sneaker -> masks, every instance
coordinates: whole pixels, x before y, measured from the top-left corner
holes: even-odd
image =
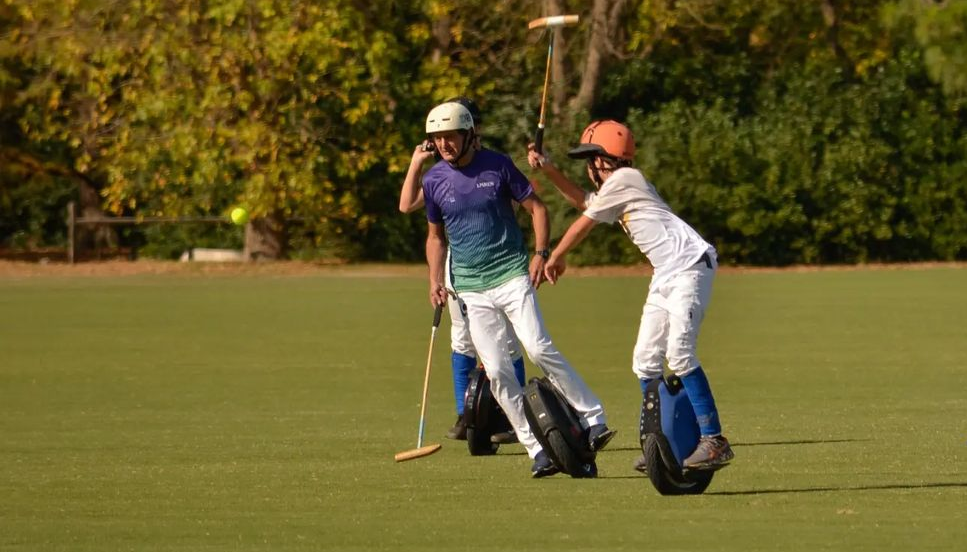
[[[540,478],[553,475],[559,472],[559,469],[555,466],[546,453],[542,450],[537,455],[534,460],[531,470],[533,478]]]
[[[446,436],[448,439],[459,440],[466,440],[466,431],[467,429],[462,415],[458,416],[454,426],[447,431]]]
[[[632,467],[637,471],[647,476],[648,474],[647,463],[644,455],[642,455],[636,459]]]
[[[715,436],[703,436],[701,437],[696,449],[689,457],[684,460],[683,465],[684,469],[694,469],[698,470],[707,469],[716,469],[725,465],[734,458],[734,454],[727,439],[721,435]]]
[[[492,435],[490,439],[491,443],[501,445],[511,444],[518,443],[519,441],[514,431],[508,431],[504,432],[499,432]]]
[[[597,424],[590,427],[588,434],[589,447],[591,451],[596,452],[604,448],[614,436],[616,434],[616,430],[611,430],[604,424]]]

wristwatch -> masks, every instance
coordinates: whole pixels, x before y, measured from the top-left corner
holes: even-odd
[[[547,249],[541,249],[535,251],[535,254],[541,257],[545,260],[549,259],[550,251]]]

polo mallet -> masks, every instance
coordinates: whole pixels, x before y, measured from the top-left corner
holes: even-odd
[[[553,53],[554,33],[556,28],[564,26],[577,24],[579,20],[579,15],[560,15],[554,16],[544,17],[530,21],[528,24],[528,29],[545,28],[550,30],[549,35],[549,42],[544,83],[540,111],[538,126],[535,136],[535,150],[539,153],[543,153],[542,149],[543,137],[545,125],[545,117],[546,101],[550,79]]]
[[[428,387],[432,358],[433,346],[437,329],[441,320],[443,305],[438,305],[435,310],[434,315],[424,381],[417,443],[416,448],[398,453],[394,457],[396,462],[400,462],[428,456],[440,450],[441,444],[432,444],[423,446],[423,441],[425,425],[425,417]]]

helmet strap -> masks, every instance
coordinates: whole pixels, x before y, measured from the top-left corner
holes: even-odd
[[[475,133],[473,127],[464,133],[464,138],[459,152],[453,163],[451,163],[452,166],[457,167],[463,158],[474,149],[473,145]]]
[[[597,158],[595,157],[588,158],[587,162],[591,175],[592,181],[596,189],[601,188],[599,187],[603,184],[603,180],[597,167],[594,161]]]
[[[617,159],[608,155],[596,155],[596,156],[588,158],[587,162],[592,176],[592,180],[596,188],[600,188],[604,181],[602,177],[595,161],[597,159],[602,159],[603,163],[605,169],[611,172],[628,165],[622,160]]]

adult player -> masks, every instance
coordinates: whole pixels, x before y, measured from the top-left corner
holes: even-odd
[[[478,364],[465,314],[465,307],[454,292],[450,277],[448,260],[445,266],[445,277],[448,292],[452,300],[447,303],[451,321],[451,362],[453,385],[457,419],[453,427],[449,429],[446,435],[449,439],[466,440],[466,426],[463,419],[465,394],[469,381],[469,376]],[[437,155],[433,149],[425,148],[428,141],[416,147],[401,189],[399,207],[401,212],[410,213],[425,206],[421,182],[424,164]],[[482,147],[480,143],[482,115],[476,103],[465,97],[456,97],[445,101],[459,103],[469,111],[473,120],[475,132],[474,148],[479,151]],[[513,363],[516,377],[522,386],[525,381],[525,370],[523,357],[512,329],[508,327],[508,339],[507,343]],[[513,431],[494,434],[491,439],[495,444],[508,444],[518,441]]]
[[[649,260],[654,269],[643,311],[633,358],[633,371],[638,376],[643,394],[648,382],[661,376],[666,359],[670,370],[680,377],[695,411],[701,431],[701,438],[695,451],[683,461],[688,469],[706,469],[719,467],[729,462],[734,455],[722,429],[710,385],[696,354],[696,342],[702,320],[709,302],[717,261],[715,249],[692,228],[674,213],[640,172],[631,167],[636,144],[629,128],[615,121],[605,120],[591,123],[582,133],[580,145],[569,152],[568,157],[587,160],[587,173],[596,191],[588,194],[562,174],[547,158],[530,148],[528,155],[529,164],[543,172],[573,206],[584,211],[567,230],[545,265],[545,275],[554,284],[566,269],[565,255],[582,241],[597,223],[618,223]],[[642,457],[635,464],[636,469],[644,470]]]
[[[588,430],[590,447],[595,451],[604,447],[614,434],[606,425],[605,412],[599,400],[551,341],[544,324],[537,302],[535,289],[543,279],[549,227],[546,208],[525,177],[507,156],[485,149],[476,150],[473,146],[475,133],[471,113],[460,104],[451,102],[434,107],[427,116],[426,132],[442,159],[423,175],[423,187],[428,223],[426,252],[429,269],[429,299],[434,306],[446,303],[448,297],[444,266],[448,243],[450,250],[450,266],[453,288],[465,305],[473,343],[489,377],[493,394],[508,417],[520,441],[534,460],[531,470],[533,477],[545,477],[558,471],[531,432],[523,410],[522,386],[515,376],[511,359],[505,344],[508,338],[504,316],[510,322],[528,356],[556,385],[580,414]],[[531,218],[535,232],[536,252],[530,260],[512,204],[515,200]]]

